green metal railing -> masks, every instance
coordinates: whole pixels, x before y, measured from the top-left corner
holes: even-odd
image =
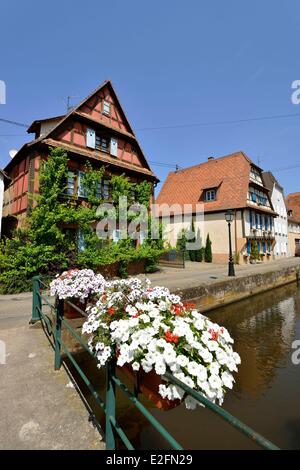
[[[114,359],[106,367],[106,394],[104,402],[88,377],[82,369],[62,339],[62,326],[64,325],[71,334],[87,353],[95,359],[95,355],[91,352],[87,344],[64,317],[64,302],[68,304],[85,318],[87,316],[85,312],[69,301],[57,300],[52,304],[45,292],[48,287],[38,275],[33,280],[33,295],[31,324],[41,320],[45,331],[54,348],[54,369],[59,370],[63,361],[63,354],[67,357],[82,380],[89,389],[96,402],[105,414],[105,437],[107,450],[116,450],[116,434],[128,450],[134,450],[134,447],[117,421],[116,412],[116,386],[120,389],[149,422],[167,442],[173,450],[183,450],[183,448],[167,430],[149,411],[139,400],[137,386],[132,393],[127,387],[116,375],[116,365]],[[165,376],[170,382],[181,387],[186,393],[205,406],[233,427],[242,433],[264,449],[273,450],[279,450],[278,447],[263,437],[219,406],[213,403],[204,396],[186,385],[167,372]],[[54,319],[43,311],[45,306],[51,309]],[[97,429],[102,427],[96,419]]]

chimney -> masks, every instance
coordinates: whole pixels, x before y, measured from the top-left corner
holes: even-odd
[[[209,156],[208,159],[208,161],[213,160],[214,160],[214,157],[213,156]]]

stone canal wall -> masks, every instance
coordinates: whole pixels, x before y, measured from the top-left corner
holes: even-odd
[[[201,312],[205,312],[249,297],[256,294],[259,294],[274,288],[297,281],[297,273],[300,268],[300,262],[299,265],[275,269],[271,271],[260,273],[246,275],[219,281],[211,281],[207,283],[203,283],[197,287],[193,287],[173,290],[173,292],[181,295],[184,300],[188,300],[195,303]]]

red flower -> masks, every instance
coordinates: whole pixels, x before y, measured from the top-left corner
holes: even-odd
[[[218,332],[214,331],[216,330],[210,329],[209,330],[209,331],[212,337],[212,340],[217,341],[218,339]]]
[[[194,303],[185,303],[184,306],[185,310],[194,309],[196,307]]]
[[[183,309],[183,307],[177,304],[173,305],[172,304],[172,309],[176,315],[180,315],[182,313]]]
[[[165,340],[168,342],[172,343],[177,344],[179,340],[179,336],[175,334],[173,334],[169,329],[165,334]]]
[[[108,308],[108,314],[110,315],[114,315],[115,311],[116,310],[112,307]]]

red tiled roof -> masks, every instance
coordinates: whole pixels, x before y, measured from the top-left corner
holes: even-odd
[[[169,174],[156,200],[156,204],[166,204],[170,205],[175,204],[192,204],[194,210],[197,203],[204,203],[204,212],[211,212],[229,209],[245,208],[248,204],[247,199],[251,165],[254,165],[244,152],[237,152],[226,156],[214,159],[186,169],[169,173]],[[204,190],[217,187],[217,199],[210,202],[203,202]],[[274,212],[270,210],[267,212]]]
[[[292,210],[293,212],[292,218],[295,222],[296,221],[300,222],[300,192],[295,192],[297,193],[292,193],[287,196],[286,201],[288,208],[288,210]]]

